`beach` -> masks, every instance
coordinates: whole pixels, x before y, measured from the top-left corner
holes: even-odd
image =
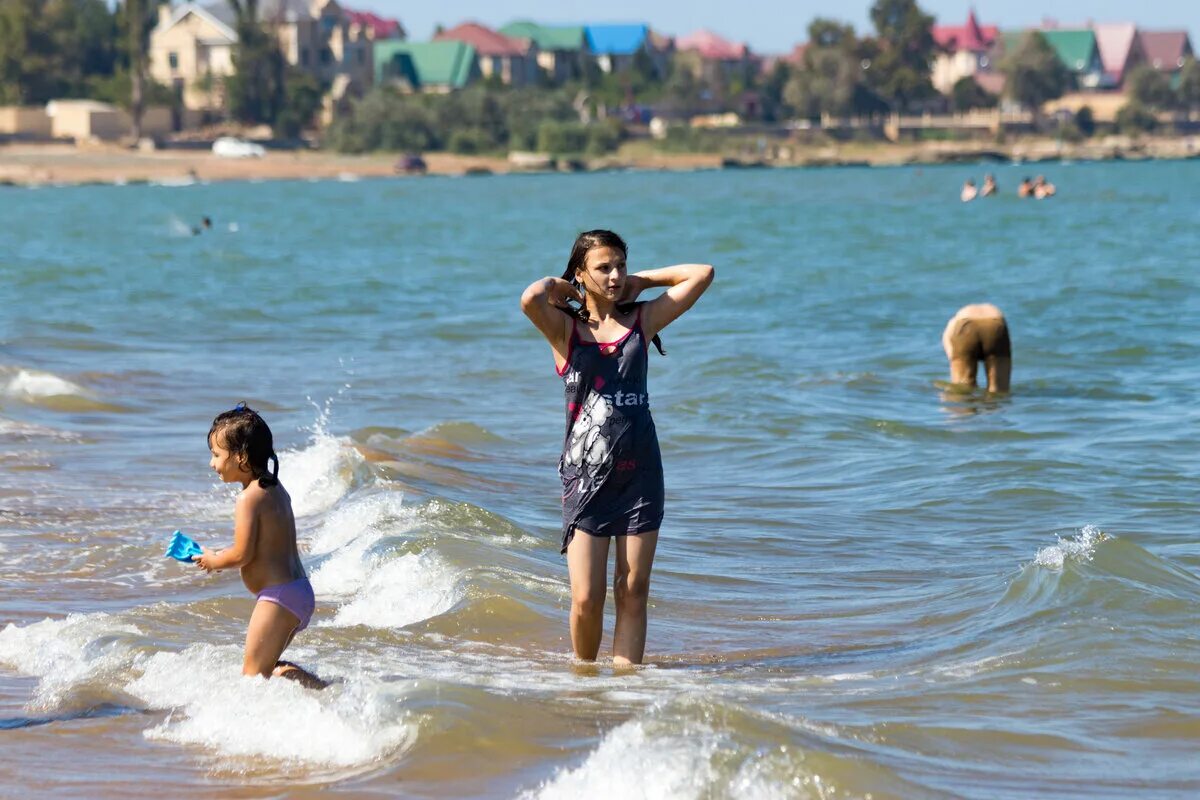
[[[774,142],[760,152],[754,142],[715,153],[676,153],[656,151],[648,142],[633,143],[612,156],[558,159],[549,171],[598,171],[620,169],[679,171],[744,166],[888,166],[991,161],[1000,163],[1045,161],[1174,160],[1200,157],[1200,137],[1131,138],[1111,135],[1071,145],[1054,139],[1028,139],[1005,144],[982,142],[854,142],[813,145]],[[207,149],[169,149],[145,152],[113,144],[41,144],[13,143],[0,145],[0,184],[26,185],[253,180],[347,180],[398,175],[399,154],[350,155],[318,150],[269,150],[264,157],[234,159],[215,156]],[[531,169],[500,155],[467,156],[448,153],[429,153],[422,155],[429,175],[499,174],[543,171],[547,168]]]
[[[0,797],[663,799],[1183,798],[1200,794],[1200,690],[1197,383],[1200,379],[1200,160],[994,162],[824,169],[653,169],[564,174],[392,177],[392,158],[272,153],[262,160],[220,161],[207,154],[39,151],[8,147],[0,157],[9,185],[0,195],[0,748]],[[649,354],[649,401],[665,462],[666,512],[652,578],[645,667],[611,667],[612,597],[598,664],[575,663],[570,655],[568,570],[559,552],[564,393],[549,346],[519,310],[520,292],[540,276],[561,274],[577,232],[610,227],[628,240],[631,270],[684,262],[713,263],[717,279],[695,307],[661,334],[668,355]],[[210,471],[207,433],[214,416],[245,400],[270,423],[318,610],[284,655],[334,683],[323,691],[241,677],[243,639],[254,600],[233,570],[209,576],[163,556],[176,528],[209,547],[231,542],[234,496]],[[939,336],[958,307],[987,300],[1005,311],[1013,338],[1013,393],[951,390]],[[1016,198],[1020,179],[1043,171],[1059,192],[1043,202]],[[959,187],[994,172],[999,195],[961,204]]]

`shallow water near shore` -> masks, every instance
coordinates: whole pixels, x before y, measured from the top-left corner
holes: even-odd
[[[1200,545],[1197,541],[1200,350],[1200,162],[1040,166],[1061,190],[1051,202],[1015,199],[1024,166],[525,176],[0,190],[0,604],[0,796],[537,798],[637,796],[653,798],[1178,798],[1200,793]],[[711,260],[718,280],[696,308],[663,334],[669,357],[651,356],[650,398],[665,457],[668,506],[655,568],[646,667],[627,672],[572,663],[567,635],[568,582],[557,544],[562,392],[548,348],[518,310],[519,292],[537,276],[560,273],[575,232],[610,226],[629,240],[631,268]],[[233,572],[209,578],[161,556],[176,527],[211,545],[230,540],[233,494],[210,473],[204,438],[213,415],[245,399],[271,422],[319,608],[288,656],[335,681],[325,692],[239,678],[242,640],[252,601]],[[940,330],[959,305],[988,300],[1008,313],[1016,356],[1011,397],[947,391]],[[994,168],[1003,196],[960,205],[957,188]],[[189,233],[208,214],[213,231]]]

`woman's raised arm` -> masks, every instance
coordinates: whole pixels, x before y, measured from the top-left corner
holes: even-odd
[[[666,292],[643,306],[642,319],[643,332],[649,338],[656,335],[673,321],[693,306],[713,281],[716,272],[710,264],[682,264],[658,269],[642,271],[635,274],[639,284],[638,290],[655,287],[668,287]]]
[[[571,318],[561,310],[566,307],[568,299],[583,302],[580,293],[568,282],[560,278],[546,277],[532,283],[521,295],[521,309],[556,350],[565,351],[571,333]]]

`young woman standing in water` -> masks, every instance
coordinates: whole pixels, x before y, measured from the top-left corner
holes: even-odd
[[[625,241],[609,230],[593,230],[578,235],[562,278],[546,277],[530,285],[521,296],[521,308],[550,343],[558,372],[566,386],[567,428],[559,469],[563,485],[562,550],[567,556],[572,598],[570,629],[575,657],[594,661],[600,646],[610,539],[616,539],[614,664],[639,664],[643,660],[646,632],[646,613],[650,574],[664,509],[664,488],[661,458],[647,392],[648,346],[663,328],[690,308],[713,281],[714,271],[710,265],[686,264],[627,274]],[[633,303],[642,290],[665,286],[667,291],[650,302]],[[580,303],[581,309],[571,307],[568,301]]]

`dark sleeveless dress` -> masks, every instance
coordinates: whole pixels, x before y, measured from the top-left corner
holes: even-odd
[[[664,513],[664,482],[659,444],[648,404],[647,381],[648,351],[639,309],[629,333],[615,343],[598,343],[581,340],[577,326],[573,326],[566,362],[560,372],[565,384],[566,410],[566,434],[558,468],[563,484],[562,507],[562,550],[564,554],[577,528],[590,534],[609,537],[642,533],[659,529]]]

